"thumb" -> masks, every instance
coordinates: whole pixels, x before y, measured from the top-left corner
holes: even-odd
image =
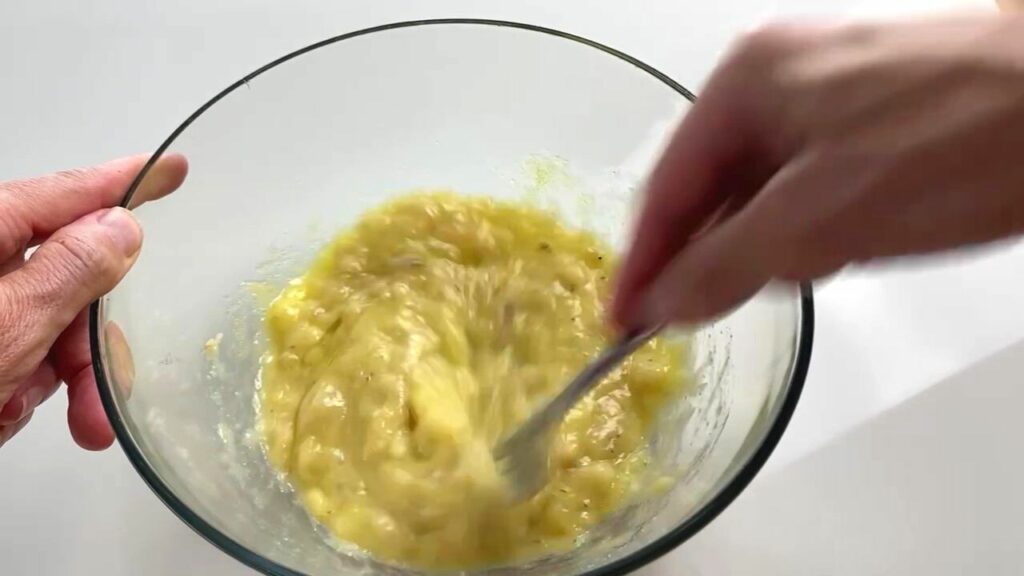
[[[125,275],[137,257],[142,241],[141,229],[130,212],[122,208],[111,208],[91,213],[57,231],[35,251],[22,268],[0,279],[0,308],[18,312],[9,318],[16,326],[2,326],[15,340],[8,350],[14,361],[7,365],[30,371],[42,361],[56,339],[83,308],[111,290]]]

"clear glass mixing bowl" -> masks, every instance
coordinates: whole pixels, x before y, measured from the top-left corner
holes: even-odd
[[[269,296],[307,265],[319,246],[369,208],[410,189],[430,187],[530,201],[560,212],[570,223],[593,230],[621,249],[628,233],[637,185],[668,131],[694,97],[663,74],[620,52],[569,34],[518,24],[485,21],[447,20],[388,25],[326,40],[272,62],[224,90],[187,119],[158,150],[150,164],[168,149],[187,154],[192,174],[174,196],[136,209],[147,235],[141,258],[122,285],[91,309],[92,348],[101,395],[120,443],[143,478],[175,513],[213,544],[257,570],[274,575],[418,574],[336,547],[311,520],[267,464],[254,431],[256,378],[262,342],[260,311]],[[752,479],[777,443],[795,407],[810,358],[813,310],[809,288],[766,290],[734,314],[696,333],[694,359],[700,385],[690,398],[671,409],[651,442],[655,462],[679,478],[671,491],[630,506],[600,526],[574,551],[520,566],[484,570],[473,574],[624,574],[657,557],[693,535],[724,509]],[[127,193],[124,206],[147,175],[147,168]]]

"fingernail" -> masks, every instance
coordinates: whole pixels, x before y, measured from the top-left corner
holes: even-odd
[[[137,253],[141,245],[141,229],[137,222],[128,210],[120,207],[113,207],[100,215],[98,222],[106,228],[112,239],[126,257],[132,257]]]
[[[28,404],[26,396],[22,394],[10,399],[0,410],[0,426],[12,424],[21,420],[28,411]]]

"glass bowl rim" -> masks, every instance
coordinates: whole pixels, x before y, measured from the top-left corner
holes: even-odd
[[[789,366],[789,377],[782,402],[770,427],[757,448],[719,491],[689,518],[657,539],[621,558],[583,573],[578,576],[623,576],[663,556],[696,534],[722,512],[749,484],[763,466],[779,442],[794,412],[805,382],[811,355],[814,326],[813,290],[808,282],[799,285],[800,313],[796,349]],[[105,297],[91,304],[89,312],[89,336],[93,368],[102,404],[120,445],[134,468],[160,500],[182,521],[208,542],[244,565],[270,576],[306,576],[248,549],[207,522],[178,498],[150,464],[128,430],[115,400],[100,347],[100,316]],[[616,49],[577,35],[541,26],[510,21],[472,18],[444,18],[403,21],[375,26],[335,36],[298,49],[260,67],[227,87],[201,106],[170,134],[148,160],[125,194],[120,205],[127,208],[136,190],[155,163],[193,122],[223,98],[265,72],[309,52],[342,41],[376,33],[423,26],[452,25],[468,25],[510,28],[545,34],[591,47],[634,66],[658,80],[691,102],[696,100],[694,93],[653,67]]]

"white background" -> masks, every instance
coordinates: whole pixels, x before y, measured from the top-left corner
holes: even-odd
[[[1024,248],[1009,246],[970,256],[882,271],[850,271],[827,284],[816,297],[818,319],[814,355],[804,397],[789,431],[763,474],[724,516],[682,549],[648,569],[650,574],[771,574],[1024,573],[1023,533],[1012,521],[1024,508],[1019,496],[1002,497],[1024,479],[1024,470],[1013,466],[1013,436],[1024,438],[1024,424],[1009,424],[1024,404],[1024,387],[1014,387],[1023,368],[1021,345],[936,388],[936,383],[1021,340],[1024,315]],[[521,1],[183,0],[160,2],[117,0],[4,0],[0,5],[0,179],[23,177],[152,149],[189,113],[224,86],[266,61],[322,38],[388,21],[451,16],[469,16],[517,20],[567,30],[624,50],[697,90],[734,34],[768,19],[787,16],[873,16],[909,14],[953,7],[993,8],[984,0],[769,0]],[[95,455],[75,449],[63,424],[65,401],[59,396],[38,411],[32,425],[0,451],[0,574],[247,574],[252,573],[203,542],[170,514],[137,477],[118,448]],[[991,499],[956,506],[959,491],[977,492]],[[880,469],[901,471],[890,475],[869,474]]]

